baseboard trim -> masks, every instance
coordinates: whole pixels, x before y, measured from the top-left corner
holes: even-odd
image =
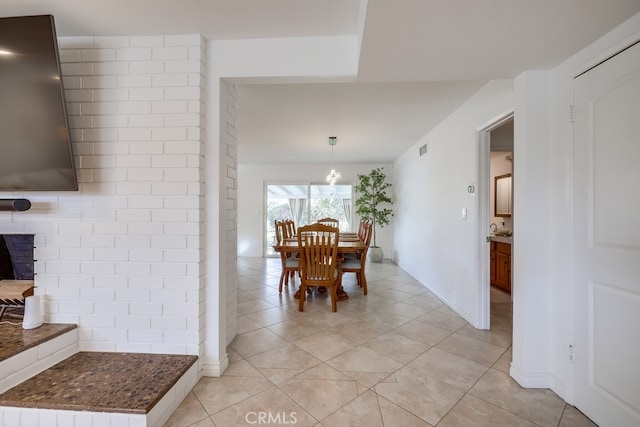
[[[554,379],[557,380],[551,373],[524,373],[512,364],[509,372],[510,376],[524,388],[547,388],[552,389],[555,383]]]
[[[427,290],[432,293],[442,301],[450,308],[469,323],[472,326],[477,329],[478,329],[476,324],[469,314],[467,313],[455,304],[453,304],[450,300],[421,280],[414,278],[417,282]]]
[[[210,377],[220,377],[229,365],[229,360],[226,353],[224,359],[218,363],[211,363],[203,362],[201,372],[201,376]]]

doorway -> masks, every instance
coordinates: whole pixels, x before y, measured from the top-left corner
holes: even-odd
[[[490,329],[492,325],[512,331],[511,268],[514,216],[511,210],[513,195],[513,184],[514,172],[513,168],[514,150],[513,131],[514,113],[512,109],[493,119],[478,130],[479,157],[478,180],[478,270],[480,287],[478,300],[479,308],[479,320],[478,324],[480,329]],[[506,189],[504,196],[509,200],[496,200],[496,195],[503,191],[495,191],[503,187]],[[495,286],[499,275],[498,283],[503,285],[504,289]],[[497,205],[502,207],[496,211]],[[508,185],[503,185],[508,179]],[[501,206],[506,206],[507,211]]]
[[[490,199],[489,207],[490,215],[490,250],[489,263],[490,277],[489,281],[490,329],[508,331],[511,336],[513,329],[512,268],[513,238],[513,165],[514,135],[514,121],[512,117],[490,131],[490,152],[489,179]]]

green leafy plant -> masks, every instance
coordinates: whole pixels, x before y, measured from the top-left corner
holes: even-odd
[[[374,168],[368,175],[357,174],[359,182],[354,188],[358,196],[355,201],[356,212],[363,221],[371,221],[373,228],[373,247],[377,247],[376,240],[376,224],[382,228],[389,223],[390,219],[394,214],[392,209],[384,206],[393,204],[392,200],[387,194],[387,189],[392,185],[386,181],[386,176],[383,171],[383,168]]]

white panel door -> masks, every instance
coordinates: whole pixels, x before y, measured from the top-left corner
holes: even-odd
[[[602,427],[640,426],[640,42],[575,79],[574,168],[574,272],[575,311],[574,392],[576,406]]]

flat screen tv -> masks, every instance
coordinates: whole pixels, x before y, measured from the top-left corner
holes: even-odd
[[[51,15],[0,18],[0,191],[52,191],[77,190],[78,186],[68,125],[54,19]]]

